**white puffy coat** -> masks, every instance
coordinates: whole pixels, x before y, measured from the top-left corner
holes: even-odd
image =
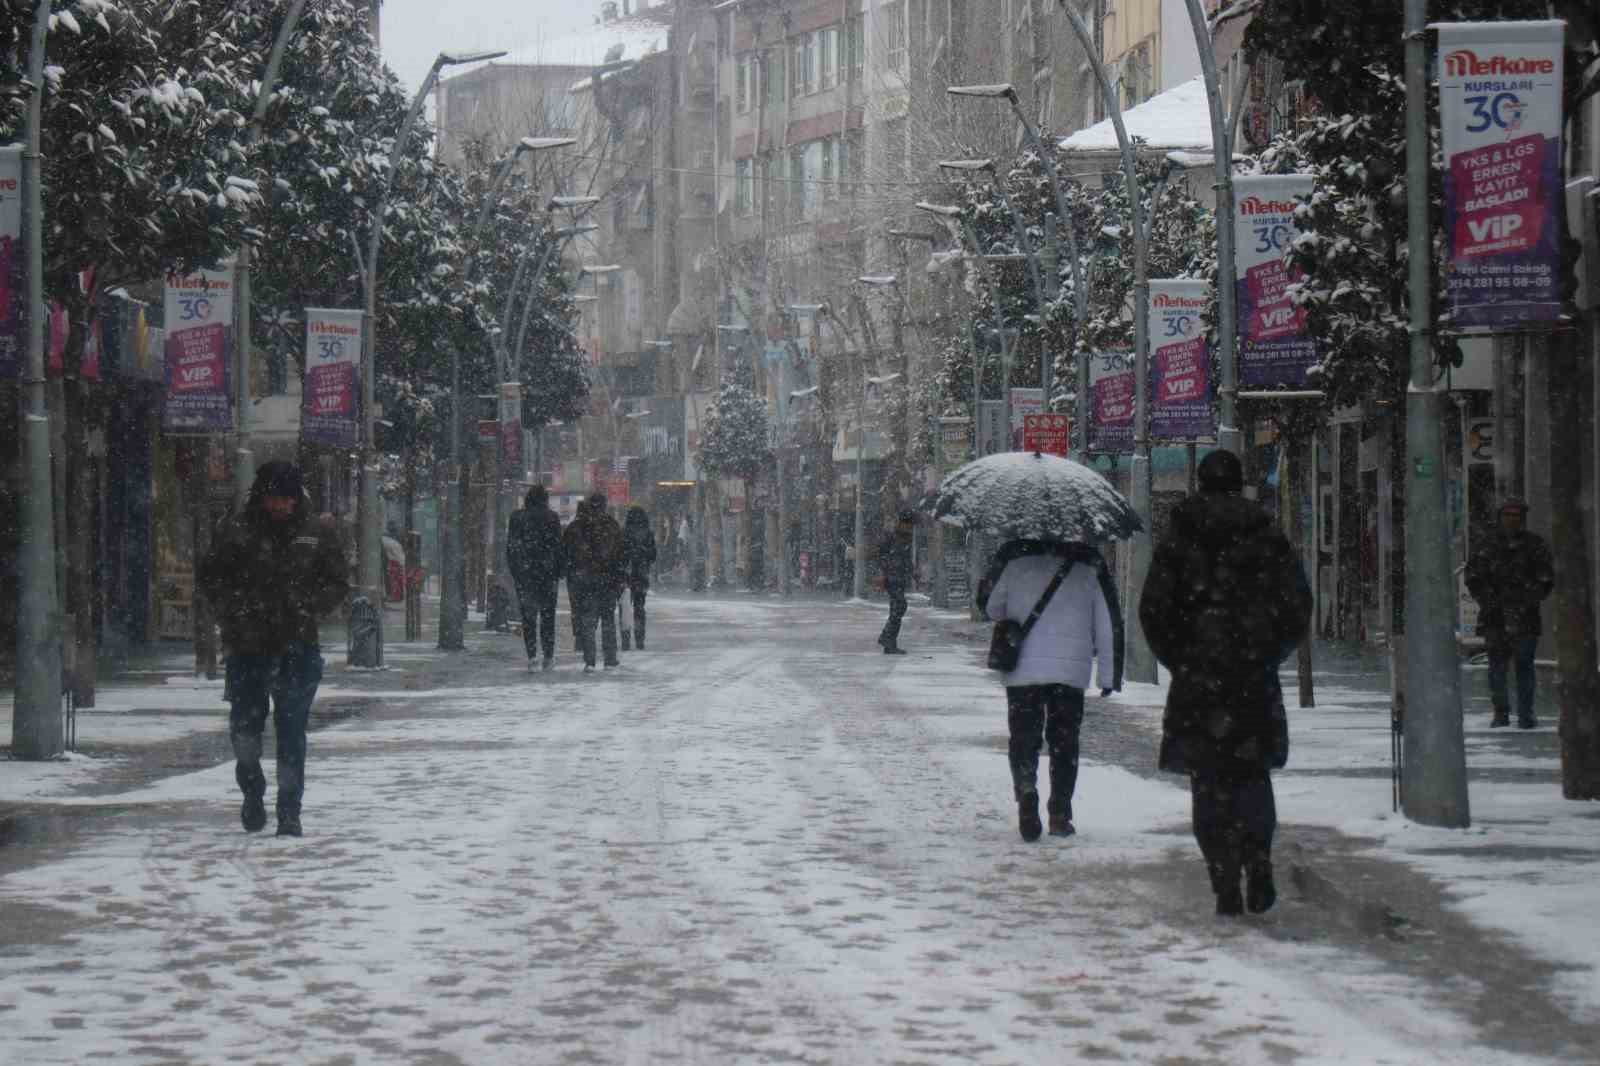
[[[1085,690],[1089,687],[1092,667],[1097,664],[1100,687],[1112,687],[1114,675],[1114,642],[1110,613],[1094,569],[1085,563],[1074,563],[1023,642],[1016,670],[1002,675],[1006,687],[1052,684],[1065,684]],[[1027,555],[1011,560],[995,583],[987,602],[986,613],[990,620],[1025,622],[1064,561],[1053,555]]]

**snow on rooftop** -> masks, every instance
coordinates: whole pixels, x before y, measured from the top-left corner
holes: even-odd
[[[1129,137],[1144,139],[1148,148],[1167,150],[1184,149],[1209,151],[1213,146],[1207,97],[1203,79],[1198,76],[1123,112],[1123,121]],[[1061,149],[1068,151],[1115,151],[1119,148],[1113,124],[1109,118],[1068,136],[1059,142]]]
[[[592,67],[615,61],[640,59],[647,55],[667,51],[672,8],[663,5],[542,42],[532,47],[515,51],[496,62],[513,65]]]

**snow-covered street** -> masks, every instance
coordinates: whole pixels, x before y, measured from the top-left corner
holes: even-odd
[[[10,1064],[113,1062],[210,1063],[1056,1063],[1074,1061],[1292,1063],[1546,1062],[1576,1030],[1593,1035],[1594,996],[1579,995],[1561,1033],[1482,1032],[1461,976],[1395,959],[1382,938],[1342,929],[1282,876],[1283,901],[1264,918],[1217,920],[1188,824],[1188,795],[1176,779],[1148,776],[1159,715],[1135,694],[1089,702],[1075,839],[1020,842],[1006,768],[1004,698],[980,664],[974,628],[918,607],[907,626],[908,658],[886,659],[872,642],[881,612],[859,604],[653,598],[649,650],[623,653],[622,668],[584,677],[563,615],[558,671],[529,676],[515,638],[473,632],[469,652],[449,662],[421,645],[395,647],[390,671],[351,675],[332,654],[322,703],[361,688],[382,697],[312,736],[302,840],[241,833],[230,762],[127,792],[39,799],[34,810],[97,809],[91,830],[0,848],[0,1060]],[[1293,783],[1280,788],[1286,821],[1296,818]]]

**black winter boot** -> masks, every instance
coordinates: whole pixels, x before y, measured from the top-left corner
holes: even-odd
[[[1260,857],[1251,861],[1247,866],[1247,876],[1245,904],[1250,913],[1259,914],[1271,909],[1276,899],[1276,892],[1271,862],[1269,857]]]
[[[1493,713],[1491,720],[1489,724],[1490,728],[1501,728],[1510,726],[1510,720],[1509,711],[1501,709],[1496,709]]]
[[[620,650],[632,650],[632,637],[630,631],[623,631],[620,635]]]
[[[1027,842],[1036,842],[1044,831],[1039,812],[1039,800],[1037,791],[1023,793],[1018,799],[1019,817],[1019,831],[1022,839]]]
[[[299,810],[280,807],[277,812],[277,828],[276,835],[282,837],[302,837],[302,830]]]
[[[241,820],[243,828],[246,832],[257,832],[264,828],[266,821],[266,813],[262,794],[257,792],[246,792],[241,807]]]

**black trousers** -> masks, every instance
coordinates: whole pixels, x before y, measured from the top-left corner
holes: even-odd
[[[596,665],[596,624],[600,626],[601,650],[605,665],[616,665],[618,661],[618,642],[614,596],[604,583],[590,584],[568,580],[569,597],[574,614],[574,625],[578,648],[582,653],[586,666]]]
[[[537,647],[546,659],[554,657],[555,633],[554,629],[558,594],[558,588],[555,579],[520,582],[516,585],[523,621],[523,635],[527,657],[531,662],[535,657]]]
[[[1048,813],[1072,819],[1072,805],[1079,765],[1079,736],[1084,709],[1084,690],[1064,684],[1007,687],[1010,764],[1016,798],[1037,790],[1037,770],[1042,743],[1050,755]]]
[[[889,614],[879,638],[879,644],[886,646],[896,646],[903,619],[909,608],[904,588],[896,585],[887,585],[886,590],[889,601]]]
[[[1192,817],[1194,835],[1205,859],[1214,890],[1219,892],[1239,885],[1241,867],[1269,861],[1276,824],[1275,799],[1268,771],[1263,768],[1222,773],[1191,773]]]

